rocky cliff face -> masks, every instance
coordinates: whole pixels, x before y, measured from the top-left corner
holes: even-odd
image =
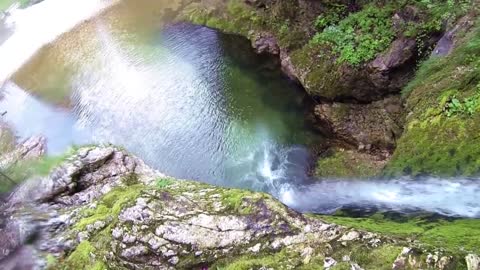
[[[364,157],[361,163],[376,168],[372,175],[382,175],[383,167],[375,165],[379,159],[389,160],[394,149],[401,143],[399,147],[413,148],[400,139],[404,126],[405,108],[399,94],[415,76],[417,65],[431,54],[435,57],[444,56],[452,52],[466,32],[471,29],[477,15],[477,1],[456,1],[438,2],[416,1],[391,2],[351,1],[309,1],[305,0],[265,1],[197,1],[187,5],[179,18],[248,37],[258,53],[269,53],[278,56],[285,74],[302,84],[307,92],[319,102],[315,112],[322,130],[327,130],[334,141],[357,157]],[[400,168],[403,172],[397,170],[401,166],[393,165],[390,170],[408,174],[412,169]],[[437,174],[436,168],[428,168],[422,172]],[[392,114],[391,100],[397,100]],[[414,105],[406,109],[411,112]]]
[[[222,188],[194,182],[173,179],[151,169],[139,159],[113,147],[87,147],[79,150],[69,157],[46,177],[29,180],[17,189],[1,207],[0,240],[0,268],[5,269],[423,269],[429,267],[433,269],[452,269],[470,264],[469,269],[478,269],[478,256],[471,254],[466,258],[440,251],[429,253],[429,249],[420,244],[329,224],[317,218],[303,215],[289,209],[270,196],[262,193]]]

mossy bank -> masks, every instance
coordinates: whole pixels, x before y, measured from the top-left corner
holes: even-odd
[[[51,171],[48,176],[30,180],[21,185],[2,206],[2,216],[14,217],[7,219],[2,218],[0,244],[3,251],[0,260],[4,265],[27,268],[54,269],[259,269],[263,267],[277,269],[380,269],[409,269],[464,269],[471,258],[478,258],[467,244],[463,250],[451,249],[440,242],[434,244],[410,241],[407,236],[386,231],[375,233],[345,227],[326,222],[320,217],[306,216],[291,210],[267,194],[242,190],[222,188],[200,183],[170,178],[148,167],[139,159],[113,147],[88,147],[80,149]],[[24,260],[22,256],[28,256],[30,260]],[[446,239],[452,235],[445,234]]]
[[[480,29],[477,27],[458,41],[459,46],[449,55],[445,57],[433,57],[421,66],[415,79],[404,89],[404,93],[408,114],[405,132],[398,142],[398,146],[392,160],[386,170],[386,175],[410,174],[414,175],[425,174],[432,174],[444,176],[456,176],[460,175],[475,176],[480,173],[480,142],[478,136],[480,124],[479,106],[480,102]]]

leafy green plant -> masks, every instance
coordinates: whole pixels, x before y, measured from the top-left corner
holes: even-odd
[[[450,0],[444,1],[422,0],[416,0],[415,3],[418,8],[422,18],[423,18],[421,22],[409,22],[405,24],[403,33],[406,37],[415,38],[419,55],[429,55],[433,48],[432,46],[428,47],[426,43],[432,32],[441,32],[447,25],[451,25],[453,23],[460,17],[467,13],[472,4],[472,0]]]
[[[457,115],[471,116],[478,110],[480,103],[480,86],[477,86],[477,92],[472,96],[465,98],[461,100],[455,95],[451,97],[449,101],[445,105],[444,112],[447,117],[451,117]]]
[[[290,24],[289,20],[287,20],[281,24],[279,31],[282,36],[286,35],[287,34],[288,34],[290,28]]]
[[[364,62],[372,59],[380,52],[387,49],[394,37],[391,17],[394,9],[388,6],[380,8],[373,5],[368,5],[362,10],[356,13],[351,14],[337,24],[326,27],[323,31],[316,34],[311,41],[315,44],[318,44],[330,46],[333,52],[338,56],[337,61],[340,63],[348,63],[354,66],[357,66]]]
[[[166,188],[167,187],[171,185],[172,183],[173,185],[173,180],[166,178],[161,178],[156,181],[156,187],[160,189]]]
[[[319,30],[323,30],[325,28],[329,26],[334,25],[341,21],[347,14],[347,9],[345,5],[339,4],[334,4],[330,6],[329,6],[326,11],[317,17],[314,23],[315,28]]]

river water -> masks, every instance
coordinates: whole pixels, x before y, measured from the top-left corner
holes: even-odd
[[[24,49],[36,52],[26,59],[23,55],[2,66],[3,74],[9,74],[9,65],[18,66],[3,86],[4,98],[0,102],[0,111],[6,111],[5,119],[14,127],[19,137],[24,138],[38,133],[47,136],[49,155],[59,155],[72,145],[96,143],[110,143],[124,147],[160,171],[178,178],[192,179],[225,186],[246,188],[268,192],[295,208],[303,211],[329,213],[342,207],[367,208],[374,207],[400,211],[425,211],[457,216],[480,217],[480,204],[475,195],[480,192],[477,182],[466,179],[398,179],[391,181],[312,180],[307,175],[312,159],[309,149],[325,140],[307,120],[313,102],[298,86],[283,76],[274,58],[255,55],[247,39],[223,34],[212,29],[185,23],[170,23],[180,5],[175,1],[124,0],[105,11],[50,41],[39,39],[39,51],[32,44]],[[8,51],[1,44],[0,55]]]
[[[90,21],[79,26],[40,50],[4,84],[5,98],[0,105],[0,109],[7,112],[6,119],[13,124],[21,137],[42,133],[47,137],[49,154],[60,154],[73,144],[108,143],[122,146],[143,159],[150,165],[165,173],[179,178],[192,179],[230,186],[246,187],[270,192],[279,181],[271,181],[276,174],[278,179],[287,176],[305,178],[305,166],[310,159],[306,146],[322,139],[305,119],[312,106],[311,101],[297,85],[284,77],[274,59],[255,55],[248,41],[237,36],[225,35],[208,28],[185,23],[169,24],[163,17],[172,17],[164,7],[144,0],[125,1]],[[298,170],[292,162],[302,162]],[[160,10],[165,12],[163,16],[158,15]]]

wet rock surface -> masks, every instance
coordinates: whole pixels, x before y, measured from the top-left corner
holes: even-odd
[[[336,138],[349,143],[361,150],[392,150],[395,146],[396,139],[400,137],[403,125],[402,120],[403,105],[400,97],[391,97],[386,99],[368,104],[327,103],[322,104],[315,106],[315,114],[321,123],[329,128]]]
[[[352,230],[294,212],[267,194],[233,189],[227,189],[189,181],[171,179],[149,168],[139,159],[113,147],[87,147],[79,150],[46,177],[30,180],[16,190],[2,207],[0,229],[0,265],[2,269],[45,269],[48,261],[55,260],[59,267],[74,269],[80,266],[107,269],[202,269],[206,267],[223,266],[250,258],[278,256],[279,269],[296,268],[320,261],[328,268],[339,262],[348,264],[354,269],[369,269],[367,265],[362,265],[354,259],[343,260],[350,251],[358,248],[374,250],[402,243],[375,234]],[[253,269],[270,266],[259,261]],[[24,260],[25,256],[32,258],[28,263]],[[403,263],[400,257],[397,264]],[[440,265],[440,259],[434,265]],[[422,261],[422,267],[427,263]]]

